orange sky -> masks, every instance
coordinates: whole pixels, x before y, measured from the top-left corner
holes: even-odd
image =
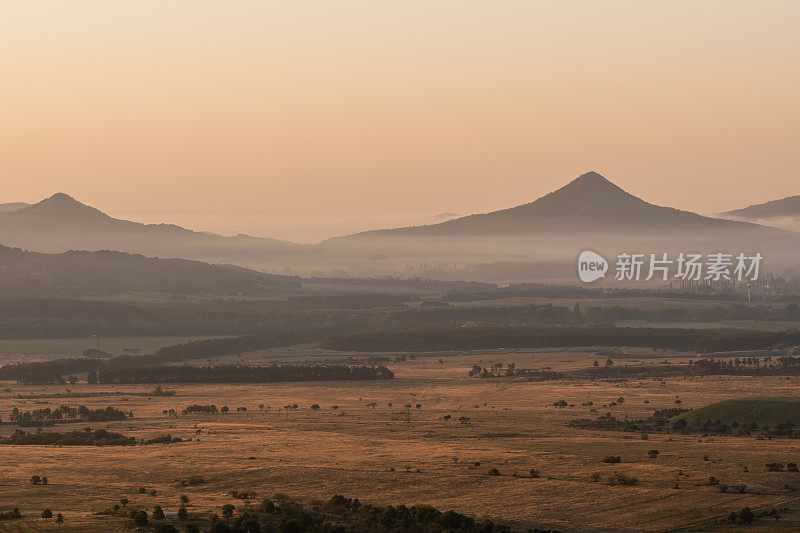
[[[586,171],[595,170],[651,202],[709,213],[800,193],[800,31],[800,2],[673,1],[587,2],[483,1],[236,1],[75,1],[4,2],[0,8],[0,159],[1,201],[35,201],[61,190],[114,215],[149,222],[171,221],[195,228],[308,240],[375,227],[423,221],[440,212],[472,213],[528,202]]]

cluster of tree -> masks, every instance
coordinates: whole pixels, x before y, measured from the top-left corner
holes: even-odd
[[[21,430],[17,430],[7,437],[0,437],[0,445],[86,445],[97,446],[120,445],[136,445],[136,438],[128,437],[118,433],[109,432],[103,429],[92,431],[87,428],[87,430],[61,433],[51,432],[26,432]]]
[[[616,418],[610,412],[593,419],[585,418],[572,420],[568,423],[569,427],[596,430],[615,431],[638,432],[644,433],[657,432],[667,432],[670,428],[670,422],[668,418],[652,416],[644,419],[637,419],[633,420]]]
[[[679,418],[672,423],[671,430],[675,432],[723,435],[749,436],[754,435],[760,438],[800,438],[800,431],[795,429],[795,424],[790,420],[776,424],[773,428],[765,424],[759,426],[757,422],[741,423],[737,421],[725,422],[718,418],[716,420],[695,418]]]
[[[558,380],[564,378],[564,374],[560,372],[545,370],[537,370],[533,369],[517,368],[515,363],[509,363],[504,367],[503,362],[497,362],[488,367],[482,367],[481,365],[475,364],[469,372],[469,376],[475,378],[523,377],[533,381]]]
[[[762,357],[738,357],[730,359],[706,358],[690,362],[701,374],[728,375],[800,375],[800,357],[792,356],[782,356],[774,358],[770,356]]]
[[[54,409],[42,408],[22,412],[16,407],[12,408],[10,415],[10,422],[23,427],[40,426],[49,426],[56,423],[73,422],[99,422],[125,420],[133,417],[133,413],[120,410],[111,407],[91,409],[83,405],[76,407],[63,405]]]
[[[11,520],[16,520],[22,518],[22,515],[18,507],[14,507],[14,508],[8,511],[0,511],[0,521]]]
[[[287,498],[276,500],[264,499],[257,508],[247,507],[237,511],[235,505],[227,504],[222,507],[222,517],[211,515],[205,525],[210,533],[241,533],[253,531],[315,532],[346,531],[354,533],[384,531],[413,531],[423,533],[435,533],[457,531],[467,533],[489,533],[510,531],[510,527],[487,520],[479,521],[474,518],[451,510],[443,512],[431,506],[417,505],[410,507],[403,505],[381,507],[362,503],[358,500],[336,495],[322,505],[308,508],[301,503]]]
[[[579,327],[573,326],[488,326],[484,327],[461,327],[412,330],[370,331],[336,336],[326,340],[323,344],[327,348],[350,351],[431,351],[509,348],[536,348],[574,346],[636,346],[678,350],[707,352],[727,350],[749,350],[762,349],[780,344],[793,345],[800,343],[800,331],[773,332],[749,330],[710,330],[704,329],[592,326]]]
[[[104,361],[100,359],[78,358],[66,358],[37,362],[13,363],[0,366],[0,379],[13,380],[25,384],[40,384],[65,383],[64,375],[91,371],[103,366]]]
[[[226,364],[210,366],[158,366],[102,371],[98,373],[98,382],[105,384],[159,383],[249,383],[303,381],[364,380],[378,380],[395,378],[393,372],[384,366],[358,366],[314,364],[273,364],[265,366],[258,366]]]
[[[748,524],[752,523],[755,519],[755,515],[749,507],[745,507],[738,513],[732,510],[726,520],[728,524]]]
[[[217,406],[213,404],[209,405],[192,404],[186,407],[182,412],[185,414],[198,413],[213,414],[218,412]]]
[[[693,417],[683,417],[670,421],[675,417],[691,410],[681,408],[657,410],[651,417],[643,419],[622,419],[615,417],[608,413],[593,419],[585,418],[571,420],[568,425],[576,428],[596,430],[647,433],[651,432],[714,435],[758,436],[760,438],[800,438],[800,431],[795,429],[795,425],[792,421],[776,424],[774,428],[766,426],[759,427],[759,423],[751,422],[746,424],[735,421],[728,423],[724,422],[720,419],[713,420],[709,419],[703,420]]]
[[[155,444],[162,444],[178,443],[183,442],[183,439],[179,437],[173,437],[169,434],[159,436],[145,440],[144,439],[142,443],[146,445]]]

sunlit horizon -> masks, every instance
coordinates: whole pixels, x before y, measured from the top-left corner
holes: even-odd
[[[709,214],[799,194],[800,36],[796,30],[800,4],[789,2],[501,2],[234,2],[86,2],[9,3],[0,8],[0,65],[6,74],[0,149],[0,174],[4,185],[0,202],[36,202],[60,190],[117,217],[152,223],[165,222],[226,234],[241,233],[308,242],[361,230],[421,223],[440,213],[476,214],[530,202],[589,170],[596,170],[627,191],[652,203]]]

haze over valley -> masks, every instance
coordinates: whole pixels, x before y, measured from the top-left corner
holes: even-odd
[[[280,2],[256,1],[43,0],[0,3],[0,67],[3,71],[0,162],[0,533],[776,533],[800,531],[800,90],[800,2],[737,0],[689,2],[506,0]]]
[[[623,252],[759,252],[768,256],[768,266],[777,272],[793,267],[800,253],[800,233],[742,220],[732,220],[736,212],[729,213],[731,219],[706,217],[691,212],[653,205],[627,192],[596,172],[588,172],[533,202],[498,211],[459,217],[445,212],[430,224],[388,229],[372,230],[325,240],[318,244],[305,244],[241,235],[230,237],[196,231],[165,223],[148,225],[116,219],[61,192],[33,205],[11,204],[0,212],[0,241],[12,246],[49,253],[61,253],[71,250],[118,250],[152,257],[185,258],[216,263],[229,263],[272,273],[308,276],[425,276],[437,278],[504,282],[554,279],[570,281],[571,264],[582,250],[589,249],[614,255]]]

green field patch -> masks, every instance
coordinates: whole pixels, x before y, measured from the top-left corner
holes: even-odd
[[[751,424],[757,424],[759,428],[774,428],[778,425],[792,422],[796,427],[800,427],[800,398],[772,397],[749,398],[725,400],[704,407],[698,408],[677,417],[672,420],[685,419],[690,424],[696,420],[702,424],[710,420],[713,424],[718,421],[729,426],[736,422],[740,427]]]

